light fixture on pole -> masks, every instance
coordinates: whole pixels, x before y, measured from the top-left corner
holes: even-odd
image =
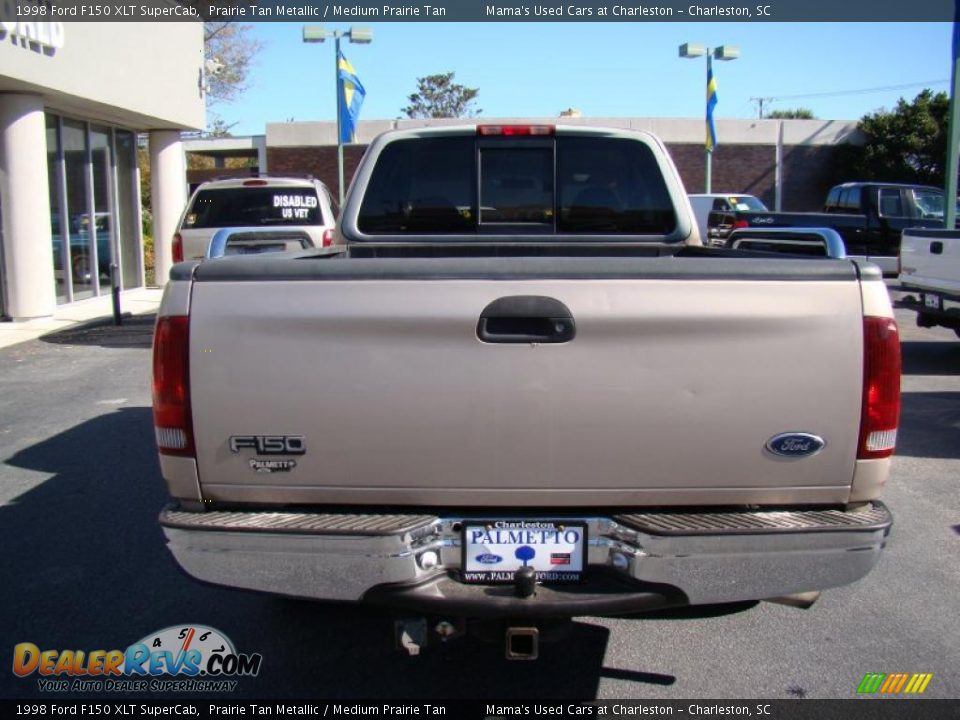
[[[361,26],[354,26],[345,31],[337,30],[327,30],[321,25],[303,26],[303,42],[308,43],[324,42],[329,36],[335,39],[335,85],[337,101],[337,153],[338,175],[338,192],[339,202],[342,206],[344,198],[344,167],[342,118],[344,110],[341,88],[341,60],[340,41],[342,37],[347,37],[351,43],[368,44],[372,42],[373,36],[372,28]]]
[[[714,48],[710,48],[698,43],[685,43],[679,47],[679,56],[683,58],[694,58],[702,56],[706,57],[707,64],[706,127],[705,150],[705,192],[710,194],[712,182],[712,154],[716,141],[716,135],[713,116],[713,110],[717,102],[716,85],[713,75],[712,60],[731,61],[740,57],[740,49],[734,46],[724,45]]]

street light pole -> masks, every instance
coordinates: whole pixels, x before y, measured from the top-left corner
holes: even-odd
[[[712,76],[712,60],[731,61],[736,59],[741,55],[738,47],[727,45],[723,45],[713,49],[697,43],[685,43],[679,47],[679,56],[685,58],[706,57],[706,85],[707,95],[706,102],[705,135],[710,133],[710,123],[711,119],[709,106],[710,100],[710,83]],[[705,193],[711,193],[712,181],[712,161],[713,143],[707,143],[705,138]]]
[[[303,26],[303,42],[307,43],[324,42],[329,36],[335,40],[335,53],[334,62],[337,105],[336,131],[337,137],[338,196],[340,205],[344,202],[344,149],[342,135],[343,96],[341,92],[340,69],[339,59],[341,54],[340,43],[342,37],[347,37],[351,43],[367,44],[372,42],[372,29],[368,27],[353,26],[346,31],[338,30],[325,30],[322,25]]]

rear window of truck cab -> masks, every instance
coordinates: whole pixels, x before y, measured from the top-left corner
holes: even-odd
[[[271,187],[245,187],[209,189],[198,192],[184,220],[183,227],[187,229],[260,226],[309,225],[323,224],[317,193],[312,186],[275,186]]]
[[[365,234],[554,234],[661,235],[674,231],[677,219],[657,161],[647,144],[630,139],[587,136],[479,138],[468,135],[397,140],[385,146],[377,159],[359,210],[358,229]]]

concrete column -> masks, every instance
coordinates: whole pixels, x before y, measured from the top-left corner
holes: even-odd
[[[265,136],[260,136],[255,138],[254,136],[253,143],[257,151],[257,156],[258,172],[264,174],[268,172],[267,160],[266,141]]]
[[[166,284],[172,264],[172,240],[187,199],[185,157],[179,131],[155,130],[149,133],[150,143],[154,250],[156,283],[161,286]]]
[[[53,315],[56,307],[56,297],[52,248],[44,106],[41,98],[33,95],[0,94],[0,212],[2,216],[4,276],[6,313],[14,319],[19,320]]]

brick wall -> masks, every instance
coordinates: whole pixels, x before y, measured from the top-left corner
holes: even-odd
[[[773,208],[775,196],[775,147],[767,145],[718,145],[712,157],[712,192],[726,192],[750,194],[759,198],[769,207]],[[688,193],[703,193],[705,189],[705,152],[702,144],[668,144],[668,150],[673,158]]]
[[[326,184],[334,198],[338,197],[337,146],[315,146],[313,147],[267,147],[267,165],[270,174],[276,175],[291,174],[301,175],[308,174],[318,178]],[[344,170],[345,186],[349,186],[350,181],[366,149],[366,145],[352,145],[344,147]]]
[[[783,200],[783,211],[821,211],[828,191],[833,185],[856,178],[838,176],[837,160],[839,152],[837,147],[827,146],[789,146],[784,148],[784,167],[782,192]]]
[[[782,211],[819,211],[830,187],[843,179],[837,177],[835,162],[838,151],[834,146],[786,146],[784,150]],[[771,145],[728,145],[717,146],[712,162],[712,187],[714,192],[748,193],[758,197],[772,209],[775,201],[775,147]],[[271,174],[310,174],[321,179],[336,197],[337,191],[336,146],[316,146],[312,147],[267,147],[268,168]],[[668,148],[688,193],[704,192],[705,172],[704,147],[699,144],[669,144]],[[354,144],[345,148],[345,181],[347,185],[367,147]]]

